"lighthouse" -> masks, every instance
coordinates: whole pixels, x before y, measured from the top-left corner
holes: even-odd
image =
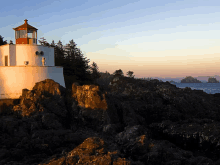
[[[24,24],[12,29],[15,30],[15,44],[12,43],[0,46],[0,99],[15,99],[19,98],[22,93],[22,89],[26,88],[27,89],[32,90],[36,82],[42,81],[46,79],[52,79],[56,82],[65,87],[63,72],[63,67],[55,66],[54,48],[42,45],[37,45],[37,31],[38,29],[28,24],[28,19],[24,19]]]

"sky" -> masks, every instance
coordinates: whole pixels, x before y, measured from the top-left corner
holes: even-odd
[[[151,77],[170,78],[174,78],[190,76],[195,77],[220,75],[220,13],[219,9],[220,5],[220,0],[138,0],[86,0],[77,1],[73,0],[64,0],[60,1],[44,0],[32,1],[28,0],[18,1],[13,0],[9,1],[5,1],[1,2],[0,11],[0,34],[8,41],[12,40],[15,44],[14,28],[23,24],[26,18],[29,24],[38,29],[38,40],[43,37],[50,43],[54,40],[56,44],[60,40],[65,46],[72,38],[84,55],[91,63],[96,62],[101,72],[107,71],[112,74],[116,70],[121,69],[126,76],[128,71],[133,71],[135,78]]]

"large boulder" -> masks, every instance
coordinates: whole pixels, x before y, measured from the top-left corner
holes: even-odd
[[[0,138],[1,142],[0,145],[4,152],[1,156],[2,161],[0,164],[4,164],[4,162],[13,161],[19,161],[24,158],[28,156],[31,152],[32,154],[42,152],[41,158],[44,159],[46,153],[50,153],[51,149],[53,150],[54,148],[58,149],[61,144],[75,141],[65,140],[65,136],[67,136],[72,133],[71,131],[66,129],[68,114],[65,103],[65,89],[57,83],[50,79],[46,79],[46,80],[36,83],[32,90],[23,89],[19,104],[13,106],[12,111],[13,111],[12,115],[8,116],[2,116],[0,122],[0,128],[1,134]],[[34,164],[31,161],[31,156],[27,160],[28,164]],[[10,159],[11,156],[14,159]]]
[[[36,83],[32,90],[24,89],[22,91],[22,96],[20,96],[20,104],[13,107],[14,112],[15,111],[19,111],[19,112],[23,117],[26,116],[30,116],[31,114],[39,112],[52,113],[59,116],[65,117],[67,113],[65,103],[64,97],[65,93],[65,88],[60,85],[53,80],[49,79],[46,79],[46,80]]]
[[[88,85],[78,86],[77,84],[73,84],[72,87],[72,108],[71,113],[74,119],[76,119],[83,125],[87,125],[88,127],[92,127],[98,129],[98,130],[103,129],[103,126],[106,125],[111,124],[118,123],[118,119],[116,110],[108,100],[106,97],[107,93],[107,92],[104,93],[99,90],[99,86],[92,85]]]
[[[91,109],[101,109],[106,110],[107,108],[107,104],[105,98],[105,94],[101,94],[99,90],[99,86],[92,85],[88,85],[78,86],[74,84],[72,86],[72,98],[73,96],[78,103],[78,107],[79,106]]]

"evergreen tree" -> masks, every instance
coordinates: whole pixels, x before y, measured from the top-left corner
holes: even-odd
[[[64,51],[62,47],[62,42],[60,42],[60,39],[57,45],[54,44],[54,41],[52,41],[51,46],[54,47],[55,59],[55,66],[64,66],[64,62],[65,64],[64,60],[65,56],[64,58]]]
[[[90,62],[89,59],[84,58],[82,53],[80,49],[76,47],[75,41],[71,40],[70,43],[65,46],[63,46],[61,41],[59,41],[55,47],[55,65],[58,66],[62,66],[64,69],[64,77],[66,85],[67,88],[71,88],[72,84],[72,83],[77,82],[81,85],[86,84],[92,84],[93,82],[92,76],[90,70],[89,71],[90,67],[88,64]],[[53,45],[52,43],[51,46]]]
[[[128,71],[127,74],[130,78],[134,78],[133,73],[135,72],[131,71]]]
[[[0,46],[3,45],[7,44],[7,40],[3,41],[3,38],[5,38],[0,35]]]
[[[101,77],[100,72],[99,74],[99,69],[96,63],[94,62],[93,62],[90,68],[92,77],[94,81]]]
[[[106,75],[110,75],[110,73],[106,71],[105,73]]]
[[[123,77],[124,75],[122,70],[120,69],[118,70],[117,70],[113,73],[114,77],[116,76]]]

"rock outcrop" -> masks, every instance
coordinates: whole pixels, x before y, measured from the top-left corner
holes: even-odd
[[[199,90],[192,90],[188,88],[181,89],[168,82],[163,82],[156,80],[145,81],[121,77],[116,81],[112,81],[108,91],[100,90],[98,86],[90,85],[79,86],[73,83],[71,92],[52,80],[47,79],[36,84],[32,90],[24,89],[22,95],[17,103],[12,107],[8,107],[8,113],[0,113],[0,164],[13,164],[22,165],[39,164],[43,165],[56,164],[109,164],[117,165],[121,164],[152,165],[158,164],[165,165],[199,165],[203,164],[216,165],[220,164],[220,98],[219,94],[208,94]]]
[[[219,82],[216,78],[212,77],[209,78],[207,83],[219,83]]]
[[[119,154],[119,151],[109,152],[107,152],[105,144],[103,140],[97,137],[90,137],[92,138],[87,138],[84,142],[71,151],[65,154],[66,155],[62,157],[57,159],[53,158],[53,159],[48,161],[47,163],[43,163],[43,165],[60,164],[95,164],[112,165],[110,164],[117,165],[123,164],[126,165],[130,165],[130,161],[128,161],[124,158],[120,158],[118,152]]]
[[[193,76],[189,76],[181,80],[181,83],[203,83],[201,81],[197,80],[198,79],[191,77]]]
[[[78,106],[85,107],[83,108],[96,109],[101,109],[106,110],[107,108],[107,104],[105,99],[105,95],[104,94],[100,94],[99,87],[94,85],[88,85],[78,86],[74,84],[72,86],[72,97],[78,102]]]

